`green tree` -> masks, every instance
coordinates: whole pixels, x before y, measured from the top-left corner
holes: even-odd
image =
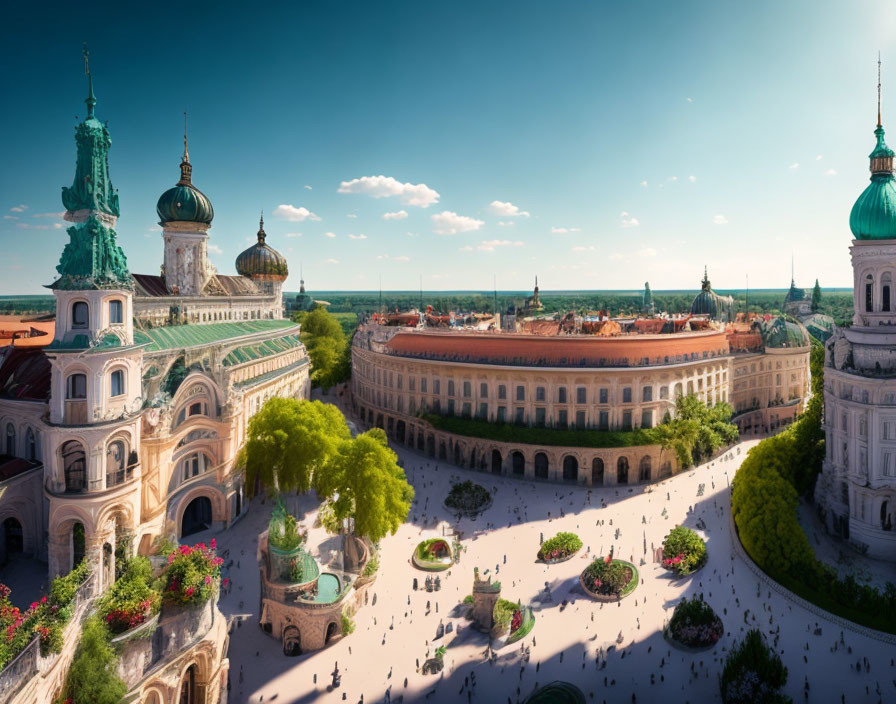
[[[788,672],[779,655],[767,645],[759,629],[751,629],[745,636],[743,641],[732,648],[726,659],[720,683],[722,701],[726,704],[787,704],[793,700],[779,691],[786,685]]]
[[[340,441],[337,452],[324,471],[318,474],[315,487],[320,495],[327,497],[325,508],[330,517],[328,522],[345,526],[347,532],[377,542],[388,534],[393,534],[407,518],[415,492],[407,481],[403,469],[397,465],[397,455],[389,448],[385,433],[380,429],[372,429],[366,433]]]
[[[692,394],[687,396],[680,396],[676,401],[675,418],[666,421],[656,428],[659,442],[664,449],[673,449],[681,467],[688,467],[710,456],[722,446],[735,442],[738,437],[737,426],[729,422],[734,409],[728,404],[722,402],[709,407],[696,396]]]
[[[822,294],[818,279],[816,279],[815,285],[813,289],[811,301],[811,308],[812,312],[817,312],[820,310],[822,303]]]
[[[336,406],[319,402],[286,398],[272,398],[250,419],[247,442],[245,448],[247,489],[251,496],[257,480],[267,489],[304,493],[314,486],[313,481],[337,453],[340,441],[351,439],[351,434],[342,414]]]
[[[350,349],[344,331],[338,319],[323,307],[318,307],[309,312],[295,312],[291,318],[302,325],[301,338],[308,351],[312,366],[311,380],[313,384],[326,390],[332,386],[347,380],[350,376]]]
[[[94,615],[85,622],[80,641],[68,673],[65,688],[65,699],[75,704],[119,704],[127,691],[127,685],[118,677],[118,659],[109,641],[107,630],[100,619]]]

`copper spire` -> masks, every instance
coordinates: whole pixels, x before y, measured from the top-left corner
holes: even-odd
[[[877,86],[878,100],[878,109],[877,126],[880,127],[882,126],[881,112],[881,64],[880,53],[879,51],[878,64],[878,82]]]
[[[94,108],[97,102],[95,98],[92,83],[92,76],[89,67],[89,52],[86,42],[83,45],[83,52],[85,72],[88,78],[88,87],[89,93],[86,102],[88,108],[87,119],[94,117]]]
[[[263,228],[264,221],[263,218],[263,208],[261,212],[259,227],[259,230],[257,234],[259,244],[265,244],[266,234]]]
[[[181,177],[177,184],[179,186],[192,186],[191,179],[192,167],[190,163],[188,149],[187,120],[187,112],[184,110],[184,152],[180,166],[181,172]]]
[[[183,161],[189,164],[188,142],[187,119],[187,113],[188,112],[184,111],[184,150]]]

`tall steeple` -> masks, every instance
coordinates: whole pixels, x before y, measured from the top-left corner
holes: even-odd
[[[177,184],[179,186],[192,186],[191,178],[192,170],[192,166],[189,159],[187,125],[187,112],[184,110],[184,150],[180,167],[181,173],[181,177]]]
[[[878,64],[877,105],[877,125],[874,133],[877,141],[874,151],[869,155],[872,178],[879,177],[887,178],[893,176],[893,162],[894,152],[886,144],[884,140],[885,133],[882,126],[881,107],[881,63],[879,54]]]

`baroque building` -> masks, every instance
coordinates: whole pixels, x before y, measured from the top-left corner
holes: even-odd
[[[227,527],[244,513],[244,478],[234,462],[246,436],[249,419],[270,396],[308,397],[310,390],[308,356],[299,339],[299,326],[283,318],[282,284],[288,273],[286,260],[268,245],[263,227],[258,230],[258,242],[237,257],[237,277],[218,274],[206,256],[213,211],[210,199],[192,184],[192,165],[185,145],[178,183],[159,198],[157,211],[163,231],[164,257],[160,275],[132,274],[114,228],[121,211],[109,174],[110,132],[95,114],[96,101],[90,78],[86,118],[76,127],[77,161],[73,184],[62,191],[69,238],[57,267],[58,277],[49,287],[56,298],[55,332],[46,346],[6,347],[0,360],[0,421],[3,455],[0,465],[0,545],[5,559],[20,554],[47,561],[50,578],[66,573],[85,556],[91,565],[96,592],[103,592],[115,578],[116,554],[153,554],[162,538],[178,539],[203,529]],[[215,607],[207,617],[212,641],[193,662],[189,691],[204,691],[201,702],[216,703],[225,674],[223,618]],[[153,685],[143,675],[126,678],[132,692],[152,692],[146,702],[201,701],[192,695],[182,700],[181,676],[167,668],[168,681]],[[36,701],[48,701],[56,694],[45,691]],[[185,651],[166,655],[183,659]]]
[[[854,313],[851,327],[835,330],[826,343],[824,384],[826,455],[815,491],[815,499],[829,529],[845,538],[872,557],[896,561],[896,441],[896,300],[893,293],[896,274],[896,181],[893,164],[894,152],[885,143],[879,108],[875,147],[870,156],[871,182],[853,205],[849,223],[854,238],[850,250],[854,275]]]

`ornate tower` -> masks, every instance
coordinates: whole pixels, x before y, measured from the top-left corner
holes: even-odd
[[[192,166],[189,158],[185,112],[184,151],[180,166],[181,176],[176,185],[163,193],[157,204],[158,223],[163,227],[164,253],[163,275],[168,291],[175,295],[192,296],[200,295],[209,280],[217,272],[208,260],[207,250],[208,232],[215,213],[208,197],[192,184]]]
[[[828,528],[850,540],[870,556],[896,562],[896,500],[896,413],[896,302],[893,289],[896,272],[896,180],[893,168],[894,152],[886,145],[880,114],[880,79],[878,83],[878,117],[875,132],[876,143],[870,157],[871,183],[858,198],[850,214],[850,226],[854,239],[850,248],[854,275],[854,314],[852,327],[835,331],[826,343],[824,391],[826,452],[822,473],[815,487],[815,499],[825,515]]]
[[[88,77],[87,118],[76,127],[77,161],[74,184],[62,192],[69,238],[57,267],[60,276],[51,286],[57,301],[56,329],[53,343],[44,349],[51,364],[50,422],[45,437],[45,491],[49,506],[49,556],[51,577],[66,572],[84,556],[96,564],[101,588],[114,577],[114,549],[139,518],[139,416],[142,405],[142,347],[133,345],[133,282],[114,230],[119,211],[118,196],[109,179],[108,152],[111,142],[108,130],[95,116],[96,103],[85,49],[85,67]]]
[[[235,266],[237,273],[252,279],[261,291],[267,295],[276,297],[274,309],[279,312],[277,317],[282,317],[282,289],[283,281],[288,277],[288,267],[285,257],[267,244],[262,213],[257,234],[257,243],[242,252],[236,259]],[[304,294],[304,282],[302,281],[300,295]]]

